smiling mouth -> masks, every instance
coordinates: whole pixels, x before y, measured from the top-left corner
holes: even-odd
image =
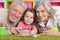
[[[16,17],[11,17],[14,19],[16,19]]]
[[[29,22],[31,21],[26,21]]]
[[[14,19],[18,18],[15,16],[10,16],[10,18]]]

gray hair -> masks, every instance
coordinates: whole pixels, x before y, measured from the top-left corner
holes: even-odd
[[[55,12],[55,10],[51,7],[50,2],[49,0],[39,0],[35,5],[35,10],[38,6],[43,5],[44,5],[44,6],[49,14],[50,17],[53,17]]]
[[[11,9],[15,4],[18,4],[22,6],[26,9],[27,9],[27,7],[23,1],[21,0],[14,0],[10,6]]]

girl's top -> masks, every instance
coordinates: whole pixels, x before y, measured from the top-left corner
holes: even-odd
[[[18,26],[19,26],[24,30],[29,29],[27,30],[32,30],[33,28],[33,24],[32,24],[29,26],[28,26],[22,21],[21,20],[18,24]]]

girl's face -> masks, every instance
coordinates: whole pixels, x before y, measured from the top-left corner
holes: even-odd
[[[36,11],[38,18],[40,21],[44,21],[48,20],[48,13],[44,7],[43,5],[39,5],[36,9]]]
[[[32,12],[29,11],[28,10],[24,16],[24,22],[28,25],[32,24],[34,19],[34,16]]]

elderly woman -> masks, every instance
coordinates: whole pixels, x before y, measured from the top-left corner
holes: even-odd
[[[53,30],[55,32],[59,31],[57,29],[57,27],[54,27],[54,10],[51,6],[49,0],[40,0],[37,4],[36,2],[35,8],[38,19],[39,25],[39,32],[43,32],[43,34],[47,35],[52,35]],[[54,30],[55,29],[57,30]],[[51,31],[51,34],[50,33]]]

